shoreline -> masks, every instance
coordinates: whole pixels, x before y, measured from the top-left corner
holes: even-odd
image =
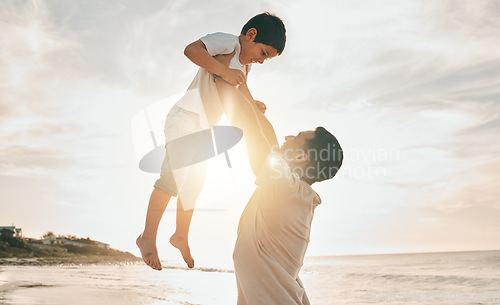
[[[22,266],[33,267],[56,266],[62,267],[69,266],[123,266],[142,265],[146,266],[141,258],[131,259],[110,258],[102,257],[97,257],[83,257],[78,259],[72,258],[0,258],[0,268],[3,266]],[[234,273],[234,269],[224,269],[212,267],[204,267],[202,266],[191,268],[183,266],[169,265],[164,261],[163,270],[177,270],[196,271],[206,273]]]
[[[121,258],[117,258],[97,256],[83,256],[81,257],[48,257],[26,258],[0,258],[0,266],[53,266],[57,265],[62,266],[73,266],[96,265],[131,265],[143,262],[141,258],[126,258],[128,259]]]

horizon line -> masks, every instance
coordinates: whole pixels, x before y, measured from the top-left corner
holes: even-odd
[[[361,256],[394,255],[399,255],[422,254],[435,254],[452,253],[456,253],[479,252],[489,252],[500,251],[500,249],[483,249],[481,250],[462,250],[440,251],[435,251],[413,252],[398,252],[376,253],[354,254],[346,254],[324,255],[314,255],[306,256],[306,258],[316,258],[337,257],[357,256]]]

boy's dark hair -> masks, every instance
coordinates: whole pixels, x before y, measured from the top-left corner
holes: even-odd
[[[323,127],[317,127],[314,132],[316,137],[306,141],[305,146],[305,151],[307,152],[309,159],[307,166],[315,169],[312,171],[306,171],[307,178],[312,180],[312,182],[318,182],[333,178],[342,164],[343,158],[343,151],[339,143],[335,137]]]
[[[241,34],[245,35],[249,29],[254,28],[257,30],[257,34],[255,38],[254,42],[265,44],[275,48],[279,56],[283,51],[285,46],[286,38],[286,32],[284,24],[282,20],[278,17],[269,13],[270,12],[266,12],[255,16],[248,21],[243,27],[241,31]]]

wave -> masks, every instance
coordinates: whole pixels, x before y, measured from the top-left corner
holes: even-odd
[[[407,274],[409,275],[401,274],[390,274],[368,273],[346,273],[344,277],[351,278],[360,278],[366,280],[373,280],[389,282],[407,283],[430,284],[462,285],[473,287],[500,286],[500,279],[469,276],[447,275],[425,275]]]
[[[34,283],[26,282],[17,281],[13,282],[8,282],[0,285],[0,292],[5,292],[15,290],[21,288],[49,288],[57,286],[55,285],[46,284],[40,283]]]
[[[39,288],[43,287],[46,288],[55,287],[55,285],[50,285],[39,283],[33,283],[31,284],[27,284],[19,285],[16,287],[23,288]]]
[[[191,268],[179,266],[163,266],[163,269],[180,270],[184,270],[191,271],[196,270],[194,271],[208,272],[227,273],[234,273],[234,270],[228,269],[213,268],[207,267],[199,267]]]

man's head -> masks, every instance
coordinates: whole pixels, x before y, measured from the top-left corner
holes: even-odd
[[[304,131],[295,136],[287,136],[284,143],[279,150],[293,171],[297,173],[311,183],[318,182],[333,178],[341,166],[343,159],[343,150],[335,137],[323,127],[318,127],[313,131]]]
[[[241,53],[240,57],[242,65],[246,65],[252,63],[263,63],[265,59],[269,59],[281,54],[284,49],[286,38],[286,31],[283,23],[281,19],[269,13],[266,12],[255,16],[248,21],[243,27],[241,33]]]

